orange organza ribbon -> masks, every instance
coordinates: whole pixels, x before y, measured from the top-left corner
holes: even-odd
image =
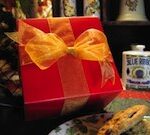
[[[10,37],[16,41],[23,47],[22,52],[24,64],[34,63],[42,70],[44,70],[48,68],[56,62],[57,60],[66,55],[71,55],[75,57],[83,60],[98,61],[100,64],[102,76],[102,85],[103,85],[109,80],[110,80],[114,83],[115,79],[115,75],[114,70],[111,63],[113,62],[112,58],[111,53],[108,46],[107,39],[104,33],[96,29],[89,29],[84,32],[75,40],[74,45],[75,46],[69,47],[68,47],[64,41],[54,33],[45,33],[42,31],[32,26],[21,21],[21,26],[20,24],[21,29],[18,36],[19,36],[19,40],[18,42],[15,36],[8,35]],[[28,54],[30,58],[28,58],[27,54]]]

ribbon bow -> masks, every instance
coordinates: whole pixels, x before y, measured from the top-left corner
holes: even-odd
[[[23,51],[24,59],[29,59],[23,64],[26,64],[32,62],[36,64],[41,70],[44,70],[48,68],[52,65],[58,60],[62,57],[66,55],[71,55],[79,59],[83,60],[98,61],[100,64],[102,76],[102,84],[103,84],[108,81],[107,80],[111,79],[114,84],[115,79],[115,75],[114,70],[111,63],[113,62],[112,58],[111,53],[108,46],[107,39],[104,33],[96,29],[89,29],[84,32],[75,40],[74,44],[75,45],[70,47],[70,46],[65,43],[62,39],[55,34],[53,33],[45,33],[42,31],[38,29],[23,22],[21,22],[22,24],[22,28],[19,33],[19,41],[17,40],[15,36],[8,34],[7,35],[14,40],[19,43],[22,48],[23,46]],[[27,58],[27,53],[30,58],[31,59]]]

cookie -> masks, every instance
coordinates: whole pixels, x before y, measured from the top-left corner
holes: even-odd
[[[108,122],[107,121],[105,125],[104,123],[104,126],[100,128],[97,134],[98,135],[119,135],[124,132],[131,128],[143,119],[143,116],[147,114],[149,110],[149,108],[147,106],[143,105],[136,105],[134,106],[129,108],[125,110],[120,111],[113,116],[112,119],[111,118]]]

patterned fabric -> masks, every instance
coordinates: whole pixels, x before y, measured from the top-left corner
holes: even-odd
[[[21,91],[20,80],[18,70],[18,60],[17,47],[16,43],[8,38],[4,33],[6,32],[10,32],[15,30],[15,20],[10,12],[4,10],[5,6],[2,4],[0,4],[0,96],[6,96],[8,93],[14,95],[21,95],[22,92]]]

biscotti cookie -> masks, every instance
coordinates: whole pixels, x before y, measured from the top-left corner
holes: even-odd
[[[98,135],[119,135],[124,132],[131,128],[135,125],[142,120],[143,116],[147,114],[149,110],[149,108],[147,106],[143,105],[136,105],[134,106],[129,108],[125,110],[123,110],[117,113],[105,124],[104,125],[104,126],[100,128],[97,134]]]

